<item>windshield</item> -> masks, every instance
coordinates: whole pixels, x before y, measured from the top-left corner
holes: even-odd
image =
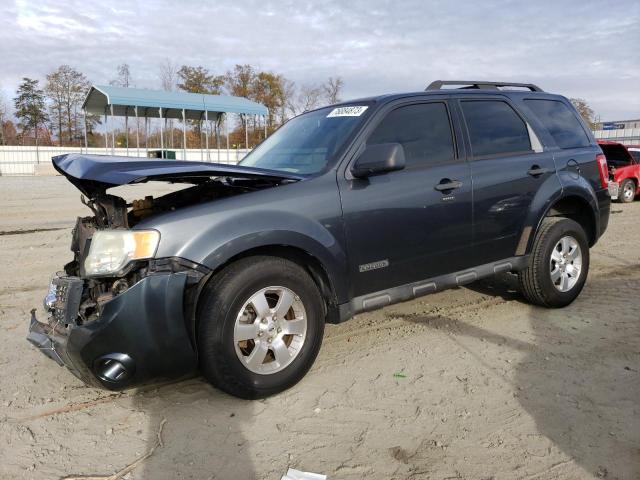
[[[325,169],[335,157],[355,128],[363,119],[369,109],[367,105],[350,105],[352,106],[329,107],[301,115],[290,120],[262,143],[244,159],[240,163],[240,165],[305,174],[317,173]]]

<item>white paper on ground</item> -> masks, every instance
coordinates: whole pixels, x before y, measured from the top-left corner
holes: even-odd
[[[305,472],[290,468],[289,468],[286,474],[282,476],[281,480],[328,480],[326,475],[309,472]]]

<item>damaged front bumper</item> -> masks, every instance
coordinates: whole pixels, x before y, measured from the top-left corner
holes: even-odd
[[[76,277],[60,277],[53,293],[58,293],[58,299],[51,298],[52,291],[45,301],[45,306],[52,306],[51,315],[46,323],[37,320],[35,308],[31,313],[30,329],[27,339],[49,358],[66,367],[75,375],[88,384],[113,390],[119,390],[139,385],[152,380],[177,377],[193,372],[197,367],[197,356],[194,340],[192,320],[192,298],[187,291],[194,283],[194,275],[190,272],[176,272],[151,274],[105,303],[98,317],[89,323],[77,322],[77,303],[74,296],[81,280]],[[200,275],[195,277],[199,280],[204,276]]]

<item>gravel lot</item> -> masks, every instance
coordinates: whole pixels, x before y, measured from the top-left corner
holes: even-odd
[[[279,479],[288,466],[329,475],[329,479],[639,479],[640,473],[640,203],[613,206],[609,230],[593,251],[590,277],[580,299],[563,310],[548,310],[527,306],[515,290],[512,276],[505,276],[361,315],[342,325],[327,327],[324,344],[314,368],[300,384],[284,393],[262,401],[240,401],[211,388],[200,377],[117,394],[87,387],[24,341],[31,307],[40,307],[51,274],[69,260],[70,231],[76,216],[89,211],[79,201],[79,193],[61,177],[1,178],[0,186],[0,340],[0,479],[54,479],[69,476],[109,476],[142,457],[156,444],[161,423],[163,444],[123,478],[134,479]],[[121,188],[131,198],[144,196],[152,185]]]

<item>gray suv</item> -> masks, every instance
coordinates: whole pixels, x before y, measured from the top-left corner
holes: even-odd
[[[184,375],[198,370],[220,389],[243,398],[261,398],[293,386],[307,373],[320,349],[325,323],[340,323],[358,313],[474,281],[503,271],[518,274],[523,297],[537,305],[562,308],[577,298],[588,276],[589,251],[606,229],[610,205],[607,162],[585,124],[567,99],[527,84],[438,81],[422,92],[388,95],[352,101],[308,112],[289,121],[235,166],[196,162],[136,159],[88,155],[65,155],[53,158],[54,167],[81,191],[92,214],[76,221],[71,246],[74,258],[52,281],[45,303],[48,319],[41,323],[33,310],[28,339],[47,355],[88,383],[118,390],[157,379]],[[154,180],[184,184],[184,188],[157,198],[149,197],[130,203],[106,192],[114,186]]]

